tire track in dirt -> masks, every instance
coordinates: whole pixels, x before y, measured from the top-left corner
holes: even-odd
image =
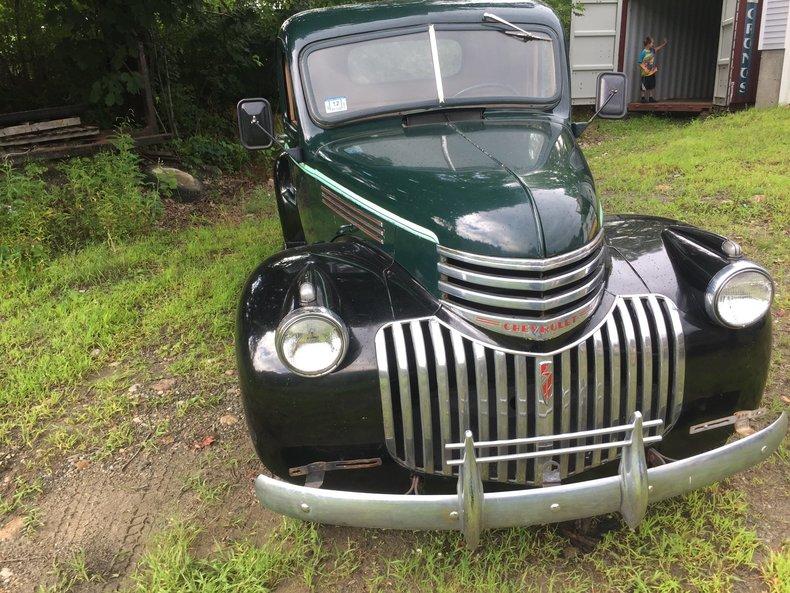
[[[5,590],[10,593],[34,591],[39,585],[52,582],[53,565],[66,563],[77,554],[83,554],[89,572],[100,578],[75,589],[81,592],[115,592],[134,569],[154,528],[163,526],[179,509],[185,475],[194,470],[196,454],[183,446],[131,464],[124,473],[112,467],[104,468],[94,464],[83,471],[73,471],[55,480],[54,487],[37,502],[43,526],[30,537],[22,535],[10,542],[0,542],[0,558],[30,558],[25,562],[16,562],[11,568],[13,575]]]

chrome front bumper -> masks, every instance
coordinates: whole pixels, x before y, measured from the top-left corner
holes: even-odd
[[[722,447],[689,458],[648,469],[646,464],[641,415],[637,413],[628,427],[629,439],[621,444],[622,454],[619,475],[577,483],[519,491],[484,494],[474,449],[489,445],[474,444],[469,433],[463,446],[464,454],[458,481],[458,495],[397,495],[362,493],[305,488],[260,475],[255,483],[257,497],[264,506],[278,513],[318,523],[369,528],[416,530],[458,530],[463,532],[470,547],[476,547],[482,530],[561,522],[620,511],[629,525],[634,529],[645,515],[648,504],[706,486],[759,463],[767,458],[778,448],[788,429],[788,416],[784,413],[772,424],[763,430]],[[496,457],[483,458],[482,463],[495,462]]]

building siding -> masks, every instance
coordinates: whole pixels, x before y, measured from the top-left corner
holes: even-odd
[[[759,50],[781,50],[785,49],[786,34],[788,29],[788,20],[790,17],[790,0],[764,0],[760,35]]]

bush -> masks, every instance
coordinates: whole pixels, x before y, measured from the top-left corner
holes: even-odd
[[[106,240],[110,242],[143,233],[155,223],[161,211],[161,202],[157,193],[144,186],[138,157],[133,151],[133,140],[127,135],[120,135],[115,142],[116,151],[100,153],[94,157],[74,159],[58,166],[55,179],[49,179],[47,168],[32,163],[21,170],[15,170],[8,164],[0,164],[0,267],[14,266],[35,262],[61,251],[78,248],[88,243]]]
[[[16,171],[6,162],[0,165],[0,265],[15,260],[35,260],[45,256],[50,252],[49,237],[52,228],[58,228],[62,219],[54,206],[56,198],[48,188],[43,176],[45,169],[38,165],[31,164],[21,171]]]
[[[250,161],[250,153],[236,140],[227,140],[204,135],[196,135],[183,140],[177,140],[173,142],[174,148],[186,165],[193,170],[202,169],[208,167],[213,167],[225,172],[234,172],[239,170]]]

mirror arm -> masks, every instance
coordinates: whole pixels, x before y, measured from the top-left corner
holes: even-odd
[[[260,124],[256,115],[253,115],[250,123],[258,128],[266,134],[272,141],[276,145],[284,152],[290,156],[294,161],[298,163],[302,162],[302,149],[299,147],[289,148],[276,137]]]
[[[593,115],[586,123],[588,127],[598,116],[601,112],[606,106],[614,97],[618,93],[618,89],[613,89],[609,94],[607,98]]]
[[[584,133],[589,126],[598,116],[606,106],[614,97],[619,92],[615,89],[610,92],[608,97],[601,105],[588,121],[584,122],[578,122],[572,124],[575,137],[578,138]]]

